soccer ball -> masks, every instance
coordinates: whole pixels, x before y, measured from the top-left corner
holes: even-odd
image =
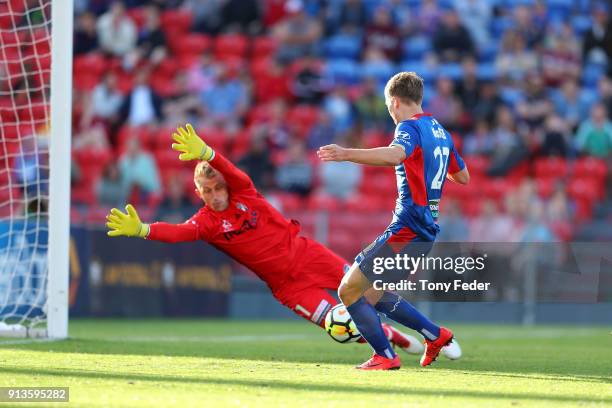
[[[346,308],[343,304],[338,304],[331,309],[327,314],[325,320],[325,329],[332,339],[340,343],[356,342],[361,336],[356,326]]]

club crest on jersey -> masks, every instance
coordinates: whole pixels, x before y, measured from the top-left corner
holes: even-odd
[[[244,212],[246,212],[248,209],[248,207],[242,203],[240,202],[238,202],[235,204],[238,209]]]
[[[224,232],[228,232],[232,230],[233,226],[232,225],[229,221],[224,219],[223,221],[222,219],[222,227]]]
[[[406,131],[401,130],[397,131],[397,136],[403,139],[409,140],[410,138],[410,134]]]

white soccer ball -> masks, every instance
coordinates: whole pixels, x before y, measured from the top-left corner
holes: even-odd
[[[346,307],[342,304],[339,304],[330,309],[325,318],[325,329],[332,339],[341,343],[356,342],[361,336]]]

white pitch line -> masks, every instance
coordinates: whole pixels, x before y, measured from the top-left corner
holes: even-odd
[[[283,335],[248,335],[226,336],[142,336],[108,337],[101,338],[100,340],[139,342],[242,342],[265,341],[277,341],[296,340],[311,339],[319,336],[309,335],[285,334]]]

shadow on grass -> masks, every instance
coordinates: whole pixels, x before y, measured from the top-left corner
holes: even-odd
[[[62,377],[91,378],[109,380],[177,383],[190,384],[202,384],[249,387],[311,392],[330,392],[328,391],[367,394],[400,394],[404,395],[409,391],[411,396],[436,397],[444,396],[449,397],[535,401],[564,402],[603,403],[612,402],[612,398],[603,396],[598,398],[589,396],[581,397],[564,396],[551,394],[510,392],[510,393],[481,392],[468,390],[418,389],[407,387],[371,386],[330,383],[320,384],[309,382],[297,382],[286,380],[276,380],[272,382],[268,380],[215,378],[205,377],[184,377],[165,375],[153,375],[65,369],[37,369],[35,374]],[[33,371],[29,368],[10,367],[3,367],[2,372],[23,375],[31,375]]]
[[[83,339],[74,338],[65,341],[11,345],[5,346],[0,349],[14,349],[46,352],[47,351],[83,354],[184,357],[214,359],[280,362],[315,364],[338,364],[353,365],[367,357],[370,351],[366,346],[356,344],[346,345],[329,344],[325,342],[303,340],[295,341],[283,341],[261,344],[255,341],[244,343],[198,342],[167,342],[162,344],[153,342],[120,341]],[[456,362],[450,362],[441,357],[437,368],[454,371],[458,374],[524,379],[612,384],[612,377],[606,367],[594,367],[583,360],[549,360],[539,355],[541,362],[529,360],[529,367],[523,363],[528,356],[505,357],[502,361],[498,355],[493,359],[486,356],[481,359],[477,357],[468,357]],[[403,354],[401,357],[406,368],[419,370],[417,363],[418,356],[410,356]]]

